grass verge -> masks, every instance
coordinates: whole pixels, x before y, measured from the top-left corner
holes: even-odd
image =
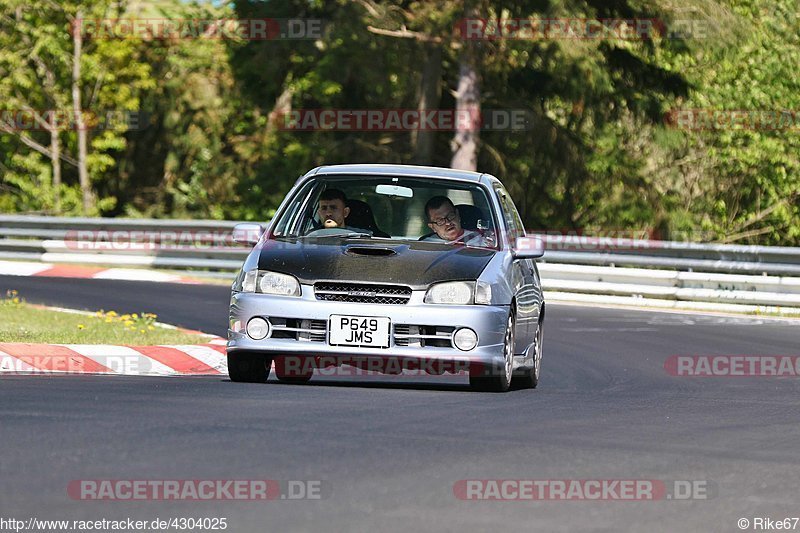
[[[81,314],[42,308],[24,302],[15,291],[9,291],[4,298],[0,299],[0,342],[48,343],[53,344],[114,344],[121,345],[196,344],[208,341],[208,336],[185,333],[177,329],[167,328],[156,323],[157,315],[149,313],[121,314],[111,311],[100,311],[90,314]]]

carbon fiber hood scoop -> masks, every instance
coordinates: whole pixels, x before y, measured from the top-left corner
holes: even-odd
[[[395,249],[377,246],[349,246],[345,249],[345,253],[349,255],[364,256],[388,256],[397,254]]]

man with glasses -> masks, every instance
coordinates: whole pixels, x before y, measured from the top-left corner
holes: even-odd
[[[491,245],[480,233],[462,228],[460,216],[458,211],[450,199],[444,196],[434,196],[425,204],[425,211],[428,222],[428,226],[435,234],[423,239],[426,241],[460,243],[470,246],[486,247]]]

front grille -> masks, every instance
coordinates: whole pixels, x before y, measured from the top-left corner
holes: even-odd
[[[290,339],[302,341],[319,342],[326,342],[327,338],[327,322],[324,320],[314,320],[290,318],[268,317],[272,324],[272,329],[271,338],[278,339]]]
[[[304,320],[301,321],[301,329],[298,333],[298,340],[304,340],[314,342],[326,342],[327,338],[327,321],[323,320]]]
[[[413,347],[438,347],[447,348],[452,347],[452,335],[456,328],[453,326],[435,326],[396,324],[394,326],[394,341],[396,346]]]
[[[396,346],[401,346],[408,347],[406,346],[422,347],[421,339],[417,337],[412,337],[412,335],[419,335],[419,326],[414,326],[403,324],[396,324],[394,327],[394,341]]]
[[[349,283],[319,282],[314,285],[316,300],[337,301],[342,302],[359,303],[401,305],[406,304],[411,297],[412,292],[411,287],[396,285],[362,284]]]

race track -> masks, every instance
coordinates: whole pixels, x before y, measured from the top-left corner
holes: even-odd
[[[800,377],[677,377],[665,372],[664,363],[671,355],[800,355],[799,322],[593,308],[548,304],[542,381],[538,389],[498,394],[470,393],[465,380],[443,377],[432,380],[319,378],[304,386],[235,384],[221,378],[159,378],[87,376],[0,376],[0,517],[70,519],[204,517],[227,517],[230,532],[294,531],[738,531],[738,519],[800,517],[797,481],[800,470]],[[156,312],[162,321],[221,335],[225,333],[228,287],[69,279],[0,277],[0,295],[13,288],[29,301],[76,308]],[[319,500],[244,502],[75,501],[66,494],[69,481],[85,479],[258,479],[323,481],[324,497]],[[712,489],[709,499],[645,501],[463,501],[454,497],[453,484],[466,479],[552,479],[700,480]]]

